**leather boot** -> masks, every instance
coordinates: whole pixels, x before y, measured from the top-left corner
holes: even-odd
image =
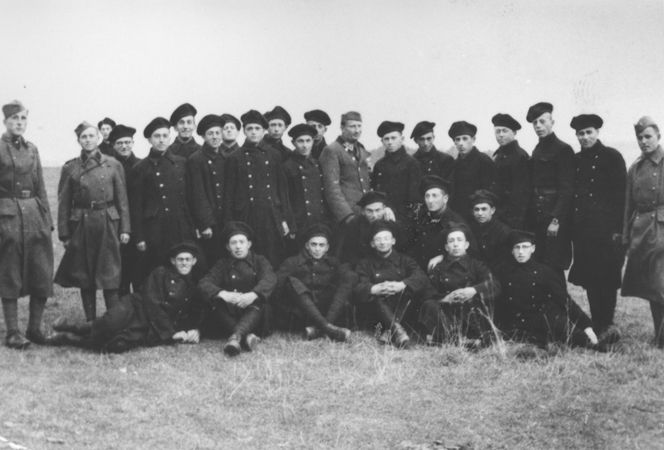
[[[46,298],[40,297],[35,297],[31,296],[29,306],[29,319],[26,337],[32,342],[43,346],[46,342],[46,338],[41,330],[41,324],[46,302]]]
[[[393,344],[399,348],[408,348],[411,346],[411,342],[410,338],[405,330],[400,323],[394,323],[392,327],[393,337]]]
[[[242,337],[238,334],[232,334],[226,343],[223,347],[223,351],[227,356],[232,357],[239,355],[241,351],[241,343]]]
[[[335,326],[329,323],[323,330],[327,336],[331,339],[335,341],[342,342],[346,341],[350,338],[351,332],[349,329]]]
[[[254,350],[260,342],[260,338],[253,333],[249,333],[241,339],[241,345],[242,349],[243,349],[250,352]]]
[[[108,311],[119,303],[119,294],[117,289],[105,289],[103,292],[104,300],[107,312]]]
[[[82,304],[85,313],[86,321],[90,322],[96,319],[96,290],[92,289],[80,289]]]

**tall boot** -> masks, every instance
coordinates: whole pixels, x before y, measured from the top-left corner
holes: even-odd
[[[242,313],[242,315],[233,328],[233,332],[226,343],[223,348],[224,353],[228,356],[237,356],[243,347],[248,350],[252,350],[256,343],[258,338],[252,333],[261,321],[261,311],[257,306],[249,305]]]
[[[9,348],[18,349],[25,349],[30,345],[30,341],[21,334],[18,327],[18,308],[17,299],[9,299],[3,298],[2,301],[3,313],[6,326],[6,336],[5,343]]]
[[[31,296],[29,306],[29,321],[26,336],[31,342],[42,345],[45,344],[46,339],[41,330],[41,324],[47,298]]]
[[[96,289],[81,289],[81,298],[84,311],[86,319],[88,322],[92,321],[96,319]]]
[[[119,303],[119,296],[118,289],[103,289],[103,293],[106,309],[108,311]]]
[[[664,305],[651,301],[650,304],[651,312],[653,320],[655,336],[654,343],[659,349],[664,349]]]
[[[296,302],[307,318],[313,323],[316,328],[320,330],[333,340],[344,342],[350,337],[350,330],[335,326],[326,320],[314,302],[312,296],[308,294],[295,295]],[[314,336],[316,335],[315,331],[310,334]]]
[[[592,286],[587,289],[588,298],[593,326],[593,327],[598,333],[602,333],[605,331],[612,325],[617,298],[617,291],[613,289],[609,289],[599,286]]]

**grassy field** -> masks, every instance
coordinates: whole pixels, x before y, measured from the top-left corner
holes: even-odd
[[[452,346],[437,348],[418,347],[405,352],[378,346],[369,334],[355,333],[350,343],[340,344],[324,340],[304,343],[298,336],[272,335],[254,352],[232,360],[222,354],[220,341],[139,350],[122,355],[99,355],[76,349],[33,347],[22,353],[0,347],[0,448],[230,448],[330,448],[465,449],[664,448],[664,353],[649,345],[652,325],[646,301],[620,298],[616,320],[625,338],[613,352],[601,354],[579,349],[542,352],[527,361],[518,357],[518,345],[498,345],[474,354]],[[45,328],[62,313],[83,317],[77,291],[57,288],[45,315]],[[58,170],[46,170],[50,194],[54,197]],[[27,322],[27,300],[21,300],[21,326]],[[572,295],[588,310],[584,294],[576,288]],[[55,255],[60,258],[63,250],[58,243]]]

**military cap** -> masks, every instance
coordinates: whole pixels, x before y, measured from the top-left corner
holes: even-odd
[[[196,116],[197,112],[196,108],[192,105],[188,103],[184,103],[176,108],[173,112],[170,117],[170,124],[175,127],[180,119],[184,117],[191,116]]]
[[[255,110],[251,110],[241,115],[242,126],[245,127],[249,124],[259,124],[264,128],[268,128],[268,123],[263,115],[259,111]]]
[[[553,104],[546,102],[540,102],[533,105],[529,108],[527,113],[526,120],[531,123],[543,114],[546,113],[553,113]]]
[[[492,124],[496,127],[505,127],[510,129],[513,131],[517,131],[521,129],[520,123],[510,115],[502,113],[498,113],[492,117]]]
[[[577,131],[588,128],[593,128],[598,129],[602,127],[603,121],[601,117],[595,114],[582,114],[574,117],[570,122],[570,126]]]
[[[232,115],[227,113],[222,113],[220,117],[222,123],[222,127],[229,123],[229,122],[235,124],[236,127],[239,131],[241,128],[241,124],[239,119]]]
[[[357,203],[357,206],[362,207],[375,203],[380,202],[385,204],[387,200],[387,196],[385,193],[378,191],[369,191],[363,195]]]
[[[362,122],[362,118],[360,113],[355,111],[350,111],[341,115],[341,124],[343,125],[348,121],[358,121]]]
[[[465,121],[457,121],[452,124],[448,132],[449,137],[453,139],[458,136],[464,135],[468,135],[472,137],[476,135],[477,131],[477,127],[474,125]]]
[[[283,120],[287,128],[291,123],[291,117],[287,111],[283,107],[279,106],[275,106],[271,111],[266,112],[264,116],[268,123],[273,120],[278,119]]]
[[[422,178],[420,185],[420,194],[423,196],[429,190],[433,188],[439,188],[449,195],[450,184],[447,180],[435,175],[427,175]]]
[[[26,110],[25,106],[18,100],[14,100],[2,106],[2,110],[5,118],[6,119],[10,117],[19,112]]]
[[[371,224],[369,236],[369,241],[373,240],[374,237],[379,233],[383,231],[387,231],[391,232],[393,237],[396,237],[394,223],[389,221],[381,220],[377,220]]]
[[[227,223],[222,232],[226,244],[230,239],[232,237],[240,234],[246,236],[247,240],[251,240],[253,235],[253,231],[250,226],[243,222],[239,221],[232,221]]]
[[[86,121],[82,121],[74,130],[77,137],[81,137],[79,136],[86,130],[90,128],[93,128],[98,131],[98,128],[96,127],[92,124]]]
[[[163,117],[157,117],[151,121],[145,128],[143,134],[145,138],[150,138],[155,131],[162,128],[168,128],[170,131],[170,122]]]
[[[310,135],[313,139],[317,134],[316,129],[312,126],[303,123],[294,126],[289,130],[288,134],[292,139],[296,139],[303,135]]]
[[[304,119],[307,121],[312,121],[320,123],[323,125],[328,126],[331,124],[331,119],[327,113],[319,109],[315,109],[304,113]]]
[[[471,202],[472,206],[483,203],[486,203],[493,207],[495,207],[498,201],[498,197],[492,192],[488,190],[484,189],[480,189],[475,191],[470,197]]]
[[[387,134],[396,131],[402,133],[404,129],[404,124],[399,122],[383,121],[379,126],[377,130],[378,137],[382,137]]]
[[[197,258],[199,255],[199,248],[194,242],[185,241],[174,245],[169,249],[168,256],[169,258],[173,258],[182,253],[186,252]]]
[[[329,244],[332,236],[332,233],[329,227],[324,224],[320,223],[316,223],[307,228],[303,233],[304,241],[307,242],[314,237],[323,237],[327,239]]]
[[[522,230],[512,230],[509,235],[508,238],[511,247],[512,247],[520,243],[527,242],[535,244],[535,235],[530,232]]]
[[[659,128],[658,126],[650,116],[644,116],[639,119],[639,120],[634,126],[635,131],[637,134],[640,133],[647,128],[650,127],[654,128],[657,132],[659,132]]]
[[[113,144],[119,139],[127,137],[133,137],[137,129],[130,127],[126,126],[122,124],[115,126],[109,135],[109,142]]]
[[[106,124],[107,125],[111,126],[113,129],[116,125],[116,122],[111,119],[107,117],[106,117],[99,122],[98,123],[97,128],[101,129],[102,125]]]
[[[434,131],[435,123],[426,121],[422,121],[417,123],[414,128],[411,134],[411,139],[418,139],[422,136],[429,133]]]
[[[197,127],[197,134],[200,136],[204,136],[207,130],[211,128],[216,126],[223,127],[223,123],[220,116],[213,114],[208,114],[201,119]]]

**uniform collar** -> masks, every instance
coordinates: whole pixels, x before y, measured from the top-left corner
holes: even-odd
[[[433,145],[431,149],[428,151],[423,150],[419,147],[418,149],[413,156],[415,157],[424,158],[432,157],[438,151],[435,145]]]
[[[153,160],[156,161],[162,158],[167,160],[171,162],[173,162],[172,155],[170,151],[168,150],[161,152],[158,151],[151,147],[148,157]]]
[[[5,132],[2,136],[2,140],[3,140],[15,146],[15,147],[24,146],[26,142],[23,136],[14,136],[7,132]]]
[[[88,161],[89,160],[95,160],[98,162],[100,162],[102,158],[102,154],[99,149],[100,148],[96,148],[88,155],[86,151],[82,150],[81,151],[80,158],[84,163]]]
[[[518,140],[515,139],[509,143],[499,147],[497,152],[506,153],[511,153],[516,152],[516,151],[519,146]]]
[[[393,160],[397,162],[404,158],[407,154],[404,146],[402,146],[394,152],[390,152],[386,151],[384,157],[388,159],[389,160]]]
[[[581,154],[586,155],[593,155],[597,153],[603,149],[604,147],[600,140],[598,139],[592,147],[588,148],[582,148],[580,151]]]
[[[659,164],[664,156],[664,151],[661,146],[662,145],[658,145],[658,147],[650,154],[646,157],[649,159],[655,164]]]
[[[458,157],[461,160],[473,158],[479,151],[474,145],[473,148],[466,154],[462,154],[460,151]]]
[[[539,142],[545,144],[550,144],[556,141],[557,139],[555,132],[551,132],[550,134],[544,137],[539,139]]]
[[[221,151],[221,147],[215,150],[215,149],[210,146],[206,143],[204,143],[202,147],[205,154],[210,157],[215,158],[220,155]]]
[[[470,265],[470,259],[468,255],[467,254],[463,256],[458,258],[454,258],[449,256],[443,260],[444,267],[449,267],[456,264],[467,270],[469,269]]]
[[[303,248],[298,255],[300,260],[299,263],[301,265],[312,263],[316,261],[321,262],[327,262],[327,261],[329,257],[329,252],[322,258],[318,260],[315,260],[309,253],[305,248]]]
[[[195,140],[193,136],[192,136],[186,140],[182,139],[178,134],[176,137],[177,144],[178,143],[184,145],[191,143],[193,140],[195,143]]]

